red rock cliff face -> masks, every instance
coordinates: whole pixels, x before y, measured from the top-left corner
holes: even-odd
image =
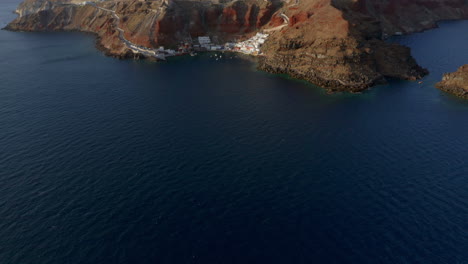
[[[163,18],[159,20],[157,26],[158,32],[155,32],[160,44],[170,44],[182,39],[189,37],[195,37],[203,35],[208,35],[217,36],[220,42],[234,39],[233,38],[258,31],[268,22],[278,6],[264,1],[246,2],[238,1],[223,5],[217,4],[212,5],[207,8],[201,8],[200,6],[192,7],[188,6],[195,4],[192,2],[185,2],[175,3],[172,7],[167,9]],[[129,32],[135,32],[131,28]]]
[[[95,33],[99,36],[99,44],[107,50],[109,54],[119,56],[127,55],[128,51],[118,38],[117,26],[125,30],[125,37],[132,42],[147,47],[157,47],[161,45],[173,46],[190,37],[197,37],[203,35],[217,36],[220,41],[232,40],[237,37],[254,33],[270,21],[272,14],[278,9],[279,5],[261,0],[235,1],[225,4],[210,4],[192,1],[173,1],[169,2],[157,1],[107,1],[97,5],[108,10],[114,10],[120,18],[118,25],[110,13],[90,5],[80,6],[74,5],[69,1],[47,1],[47,8],[38,9],[46,4],[38,4],[41,0],[28,0],[20,6],[19,10],[28,10],[27,14],[19,17],[6,27],[11,30],[36,31],[71,30],[77,30]]]

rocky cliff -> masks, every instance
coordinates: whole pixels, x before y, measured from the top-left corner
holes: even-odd
[[[455,95],[468,100],[468,64],[460,67],[456,72],[444,74],[442,81],[436,84],[436,87],[444,91]]]
[[[441,0],[435,1],[413,0],[300,0],[287,4],[282,10],[290,19],[289,26],[273,34],[264,48],[265,56],[260,62],[260,68],[273,73],[285,73],[301,79],[305,79],[334,91],[360,91],[389,78],[412,80],[420,78],[428,72],[419,66],[410,54],[410,49],[396,44],[390,44],[384,41],[386,35],[409,33],[426,29],[434,26],[437,21],[445,19],[457,19],[468,18],[468,4],[463,0]]]
[[[197,1],[139,1],[135,0],[105,1],[82,5],[77,0],[26,0],[16,9],[19,17],[9,24],[5,29],[20,31],[81,31],[95,33],[99,38],[98,44],[110,55],[121,57],[134,56],[119,38],[118,28],[123,29],[125,38],[133,43],[150,48],[156,48],[162,45],[172,47],[189,38],[205,35],[216,36],[219,42],[247,37],[259,30],[270,21],[272,15],[282,4],[260,0],[253,0],[231,1],[226,3]],[[117,20],[110,10],[114,11],[121,19]]]
[[[191,37],[206,35],[214,36],[221,42],[246,38],[258,31],[264,30],[271,34],[262,49],[264,54],[259,61],[259,68],[274,73],[285,73],[297,78],[304,79],[333,91],[361,91],[373,85],[384,82],[389,78],[415,80],[427,74],[426,70],[420,67],[412,57],[409,48],[396,44],[389,44],[383,40],[389,35],[410,33],[434,27],[439,20],[468,18],[468,1],[464,0],[271,0],[235,0],[213,1],[178,0],[111,0],[82,5],[76,0],[26,0],[17,10],[19,17],[6,27],[11,30],[36,31],[65,30],[77,30],[96,33],[99,37],[98,44],[111,55],[124,57],[133,55],[122,42],[117,29],[124,31],[125,38],[136,44],[148,47],[170,46]],[[111,9],[120,19],[112,16]]]

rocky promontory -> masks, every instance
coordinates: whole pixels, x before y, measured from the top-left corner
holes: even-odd
[[[25,0],[16,11],[19,16],[6,27],[10,30],[27,31],[81,31],[95,33],[98,37],[98,45],[109,55],[120,57],[142,57],[130,50],[126,41],[142,47],[153,48],[175,46],[184,41],[202,36],[210,36],[219,43],[242,41],[259,32],[267,32],[269,37],[261,48],[262,55],[259,59],[259,68],[268,72],[288,74],[293,77],[306,80],[333,91],[345,91],[358,92],[392,78],[411,80],[419,79],[429,72],[419,66],[412,56],[409,48],[396,44],[391,44],[385,41],[388,36],[406,34],[435,27],[437,21],[451,19],[468,19],[468,2],[464,0],[263,0],[108,0],[101,1],[63,0]]]
[[[452,73],[448,73],[444,74],[442,81],[436,84],[436,87],[439,89],[465,99],[468,99],[468,64],[467,64],[460,67],[456,72]]]
[[[384,40],[389,36],[406,34],[435,27],[437,21],[448,19],[461,19],[468,18],[468,2],[456,0],[427,1],[423,0],[299,0],[292,4],[287,4],[284,10],[284,14],[291,18],[289,26],[284,28],[279,32],[274,33],[264,47],[265,57],[260,60],[260,68],[270,72],[288,74],[294,77],[307,80],[333,91],[352,91],[357,92],[392,78],[398,79],[413,80],[419,79],[429,72],[419,66],[412,56],[409,48],[396,44],[390,44]]]

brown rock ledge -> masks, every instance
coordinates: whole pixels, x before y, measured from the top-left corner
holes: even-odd
[[[448,93],[455,95],[464,99],[468,99],[468,64],[467,64],[460,67],[456,72],[452,73],[448,73],[444,74],[442,81],[436,84],[437,88]]]

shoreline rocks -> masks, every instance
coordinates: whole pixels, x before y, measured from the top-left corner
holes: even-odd
[[[442,81],[436,84],[436,88],[464,99],[468,99],[468,64],[467,64],[460,67],[456,72],[444,74]]]

